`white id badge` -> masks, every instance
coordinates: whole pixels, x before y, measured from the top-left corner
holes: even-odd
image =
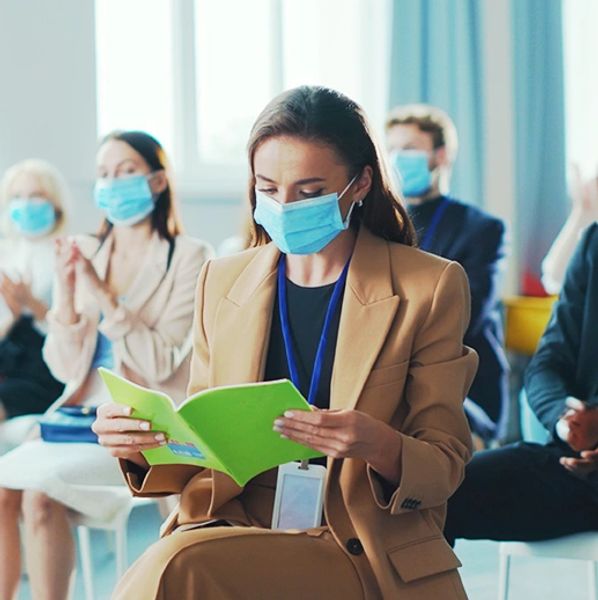
[[[308,465],[304,468],[301,462],[292,462],[279,466],[272,519],[272,529],[307,529],[321,526],[322,517],[326,468],[321,465]]]

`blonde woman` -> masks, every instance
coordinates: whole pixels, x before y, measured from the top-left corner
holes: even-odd
[[[62,392],[63,384],[54,378],[42,358],[42,348],[46,332],[46,316],[51,302],[54,265],[54,240],[65,224],[66,185],[60,173],[49,163],[39,160],[26,160],[9,168],[3,178],[0,191],[6,237],[0,249],[0,421],[26,414],[42,413]]]

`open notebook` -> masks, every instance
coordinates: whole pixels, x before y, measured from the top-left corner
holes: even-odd
[[[237,484],[242,485],[260,473],[284,463],[322,456],[319,452],[284,438],[272,429],[274,420],[290,409],[311,410],[310,406],[290,381],[281,380],[212,388],[194,394],[177,407],[168,395],[139,386],[104,368],[99,367],[98,371],[115,402],[134,408],[133,416],[151,422],[153,431],[166,433],[167,444],[159,448],[144,451],[143,455],[150,465],[189,464],[214,469],[228,474]]]

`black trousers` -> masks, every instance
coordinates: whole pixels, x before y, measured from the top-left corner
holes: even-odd
[[[8,418],[28,414],[42,413],[57,399],[64,389],[64,385],[53,377],[43,359],[42,352],[44,338],[34,327],[31,317],[26,316],[21,318],[16,322],[7,336],[0,341],[0,401],[7,414]]]
[[[467,468],[464,482],[454,495],[449,499],[445,535],[451,546],[457,538],[476,539],[489,539],[503,541],[537,541],[590,530],[598,530],[598,486],[595,480],[583,479],[574,476],[558,463],[561,456],[577,456],[573,452],[557,444],[542,445],[521,442],[498,449],[482,451],[475,454]]]

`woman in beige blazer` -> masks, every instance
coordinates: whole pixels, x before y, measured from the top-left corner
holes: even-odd
[[[99,147],[95,200],[106,216],[99,235],[58,240],[56,247],[57,263],[53,303],[47,318],[49,328],[43,355],[54,376],[67,384],[63,395],[50,410],[69,403],[96,406],[108,399],[95,368],[106,366],[143,385],[161,389],[182,400],[189,374],[194,290],[201,267],[210,253],[205,244],[181,235],[167,174],[163,150],[156,140],[143,132],[124,132],[108,136]],[[19,513],[23,515],[27,566],[34,598],[66,598],[74,566],[74,551],[69,514],[74,512],[98,520],[109,520],[128,499],[115,488],[99,488],[123,483],[109,451],[94,443],[48,443],[38,439],[26,442],[0,460],[0,557],[0,598],[13,598],[20,578]]]
[[[181,492],[180,505],[163,527],[163,538],[145,552],[119,583],[114,599],[359,599],[445,600],[466,598],[457,570],[459,563],[442,534],[446,501],[461,482],[470,451],[470,436],[462,405],[476,367],[476,356],[461,343],[469,318],[469,290],[462,267],[415,249],[412,227],[391,184],[361,108],[341,94],[325,88],[301,87],[275,98],[256,121],[248,146],[251,171],[249,194],[253,210],[255,249],[208,263],[202,270],[196,296],[193,354],[189,392],[215,386],[294,376],[291,365],[299,366],[298,386],[319,410],[285,413],[272,424],[275,431],[328,455],[324,521],[321,528],[270,530],[277,471],[265,472],[240,488],[225,474],[188,466],[148,467],[140,451],[156,443],[151,434],[140,431],[148,423],[128,418],[118,405],[104,405],[94,426],[102,443],[118,455],[133,493],[152,496]],[[321,339],[322,322],[327,323],[328,344],[318,360],[322,376],[313,388],[312,360]],[[332,299],[339,288],[343,294],[336,307]]]

